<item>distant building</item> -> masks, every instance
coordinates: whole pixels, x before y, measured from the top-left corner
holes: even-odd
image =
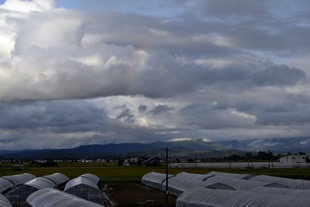
[[[133,161],[124,161],[122,164],[122,166],[127,166],[125,167],[132,166],[138,166],[138,163]]]
[[[130,157],[132,158],[128,158],[124,159],[121,165],[124,166],[138,166],[138,160],[140,160],[136,157]]]
[[[283,164],[291,164],[306,163],[307,159],[306,160],[306,155],[290,155],[286,156],[280,158],[280,163]]]
[[[157,157],[153,157],[143,161],[142,164],[142,166],[159,166],[160,164],[160,159],[156,156]]]
[[[24,169],[24,165],[22,164],[13,164],[12,166],[12,170],[15,171],[20,171]]]
[[[124,162],[136,162],[137,163],[139,159],[137,158],[139,157],[130,157],[132,158],[128,158],[124,159]]]

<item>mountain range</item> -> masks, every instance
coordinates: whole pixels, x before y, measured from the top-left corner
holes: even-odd
[[[150,143],[130,143],[97,145],[86,145],[75,148],[67,149],[49,149],[31,150],[9,151],[0,151],[0,157],[8,159],[44,159],[48,158],[55,159],[72,159],[95,158],[113,158],[137,156],[153,157],[151,156],[165,157],[165,149],[169,148],[169,156],[174,157],[192,157],[196,156],[203,157],[220,157],[234,153],[242,155],[248,152],[269,151],[276,153],[285,153],[310,152],[310,138],[303,137],[301,138],[278,138],[262,139],[240,140],[235,140],[215,142],[207,142],[201,138],[192,140],[169,142],[162,142],[158,141]]]

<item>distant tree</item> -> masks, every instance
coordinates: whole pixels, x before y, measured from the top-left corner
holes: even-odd
[[[252,158],[252,153],[251,152],[247,152],[246,155],[246,157],[248,160]]]
[[[123,162],[124,164],[124,159],[120,158],[119,160],[118,158],[118,166],[122,166]]]
[[[191,157],[187,159],[189,163],[190,162],[194,162],[195,161],[193,157],[192,159]]]
[[[238,155],[234,154],[230,156],[230,160],[234,160],[236,163],[239,159],[240,160],[241,157]]]
[[[139,166],[142,166],[142,161],[143,163],[144,159],[140,158],[137,163]]]
[[[257,155],[257,159],[264,160],[272,160],[277,159],[277,157],[272,155],[274,154],[269,150],[267,151],[269,152],[259,151]]]

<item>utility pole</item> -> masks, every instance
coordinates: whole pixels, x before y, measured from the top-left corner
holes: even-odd
[[[231,150],[229,153],[229,169],[231,169]]]
[[[168,156],[168,148],[166,148],[166,206],[168,207],[168,161],[169,163]]]

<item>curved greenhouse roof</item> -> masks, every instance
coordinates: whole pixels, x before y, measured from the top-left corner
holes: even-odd
[[[274,183],[262,182],[239,179],[231,177],[221,176],[215,176],[210,178],[205,181],[207,187],[213,189],[223,189],[222,187],[224,186],[229,186],[234,189],[238,191],[247,191],[247,190],[261,186],[270,187],[279,187],[277,188],[283,187],[287,187],[276,183]],[[226,187],[224,189],[228,189]]]
[[[207,179],[213,176],[214,175],[204,174],[196,174],[184,172],[180,172],[182,173],[179,173],[175,176],[181,179],[199,180],[202,181]]]
[[[154,172],[152,172],[145,174],[142,178],[142,184],[146,185],[147,186],[161,190],[162,189],[162,185],[163,183],[166,179],[166,174]],[[170,175],[169,173],[168,178],[174,177],[173,176],[175,175]],[[168,184],[169,186],[169,182],[168,180]]]
[[[219,176],[224,176],[236,178],[240,179],[244,179],[250,175],[248,174],[237,174],[231,173],[219,172],[213,171],[211,172],[210,172],[206,175],[212,176],[210,175]]]
[[[2,194],[0,194],[0,206],[3,207],[12,207],[12,206],[9,200]]]
[[[43,177],[50,180],[55,183],[56,187],[57,186],[61,185],[65,183],[70,179],[65,175],[60,173],[55,173],[50,175],[44,176]]]
[[[95,175],[90,173],[87,173],[82,175],[79,177],[83,177],[89,179],[93,181],[97,184],[99,184],[97,183],[101,180],[100,179],[99,177]]]
[[[54,188],[55,186],[54,182],[51,181],[51,180],[41,177],[37,177],[39,178],[36,178],[25,183],[24,185],[33,187],[37,189],[50,188]]]
[[[27,198],[27,202],[30,206],[35,207],[52,207],[56,206],[77,207],[104,207],[103,205],[97,204],[75,196],[55,189],[49,188],[45,189],[42,189],[37,191],[32,194]]]
[[[77,196],[84,199],[98,203],[103,203],[105,200],[105,194],[101,191],[100,190],[95,182],[87,178],[83,177],[80,176],[67,182],[65,186],[64,192]]]
[[[27,198],[30,195],[34,192],[35,192],[41,189],[48,188],[52,188],[56,185],[53,182],[47,179],[42,177],[38,177],[38,178],[33,179],[18,187],[6,193],[6,196],[13,206],[24,206]]]
[[[66,191],[71,188],[76,187],[78,185],[85,185],[90,186],[94,188],[99,190],[98,186],[97,185],[94,181],[84,177],[79,176],[81,177],[78,177],[71,180],[66,183],[64,191]]]
[[[2,178],[0,178],[0,193],[3,193],[13,188],[14,188],[14,186],[11,182],[6,179]]]
[[[250,192],[242,191],[213,190],[199,187],[187,191],[178,197],[176,207],[211,207],[216,206],[227,207],[236,206],[240,207],[244,206],[266,206],[270,207],[287,206],[309,206],[310,199],[293,197],[294,196],[285,196],[269,194],[262,194]]]
[[[22,174],[6,176],[1,177],[8,180],[16,187],[19,186],[37,177],[29,173],[24,173]]]
[[[263,187],[259,187],[251,189],[249,191],[257,193],[275,194],[278,195],[285,195],[299,197],[310,198],[310,191],[308,190],[297,189],[279,188],[267,187],[269,188]]]
[[[270,182],[277,183],[287,186],[288,188],[295,189],[310,189],[310,181],[308,180],[294,179],[277,177],[273,176],[261,175],[257,175],[259,176],[255,176],[249,177],[249,180],[266,182]]]
[[[198,187],[206,187],[208,184],[206,182],[198,180],[190,180],[176,177],[172,177],[168,179],[168,193],[174,195],[178,196],[182,194],[184,192],[193,188]],[[166,182],[165,180],[162,186],[162,191],[165,191],[166,187]]]

